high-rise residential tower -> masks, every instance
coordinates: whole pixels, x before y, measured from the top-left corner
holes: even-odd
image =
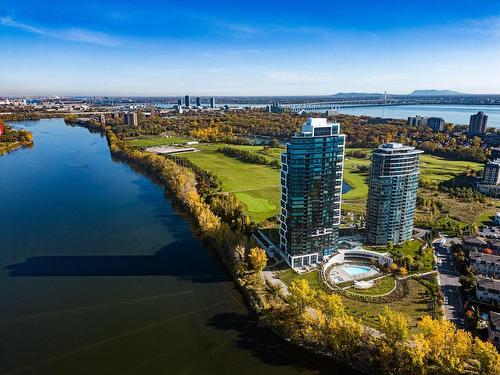
[[[445,120],[443,118],[435,117],[429,117],[427,120],[427,126],[432,129],[433,132],[442,132],[444,129]]]
[[[496,160],[487,161],[484,167],[482,183],[484,184],[488,184],[495,185],[500,184],[500,159],[494,159]]]
[[[201,107],[201,99],[202,98],[198,97],[196,99],[196,105],[197,107]]]
[[[484,112],[479,111],[477,114],[473,115],[470,116],[470,120],[469,124],[468,133],[470,136],[484,134],[486,131],[488,116],[483,113]]]
[[[280,249],[287,263],[295,268],[320,262],[337,250],[338,230],[340,222],[341,200],[345,135],[340,134],[340,125],[336,123],[328,123],[326,118],[310,118],[303,125],[301,132],[295,134],[287,145],[286,150],[281,156],[281,204],[280,227]]]
[[[366,232],[367,241],[375,245],[398,244],[410,239],[413,233],[413,226],[419,178],[419,157],[422,151],[397,143],[382,144],[373,152],[369,187],[369,193],[367,205]]]
[[[185,106],[188,107],[190,106],[190,99],[189,95],[186,95],[185,98]]]
[[[215,108],[216,100],[215,102],[215,97],[211,97],[210,100],[210,106],[211,108]]]

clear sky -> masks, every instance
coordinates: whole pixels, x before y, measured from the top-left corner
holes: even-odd
[[[471,93],[500,93],[500,0],[405,0],[259,1],[157,1],[1,0],[0,5],[0,95],[184,95],[319,95],[340,92],[373,92],[408,93],[415,89],[448,89]]]

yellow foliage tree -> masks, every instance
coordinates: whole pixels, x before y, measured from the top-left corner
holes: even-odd
[[[405,314],[391,309],[386,306],[384,313],[379,316],[380,327],[379,328],[381,332],[385,335],[385,340],[389,346],[393,348],[399,343],[404,343],[408,339],[409,335],[409,317]]]
[[[259,247],[253,247],[255,248],[251,248],[248,257],[253,270],[258,273],[259,272],[260,272],[266,267],[267,263],[267,256],[264,250]]]
[[[500,356],[497,350],[491,343],[482,341],[482,340],[476,337],[474,341],[473,355],[478,365],[479,374],[484,375],[491,375],[500,374]]]

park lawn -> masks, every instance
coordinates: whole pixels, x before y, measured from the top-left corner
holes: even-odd
[[[151,147],[165,145],[182,144],[189,141],[188,139],[179,137],[166,137],[157,136],[153,137],[140,137],[132,139],[126,139],[127,144],[132,146],[143,147]]]
[[[308,281],[311,288],[317,290],[321,289],[319,278],[319,270],[314,270],[305,274],[299,274],[291,269],[287,269],[285,270],[276,271],[276,272],[280,280],[284,282],[288,287],[291,283],[291,282],[297,279],[305,279]]]
[[[357,294],[374,296],[381,295],[388,293],[393,289],[395,285],[395,279],[391,276],[388,276],[375,280],[373,287],[365,289],[360,289],[352,288],[346,289],[349,291]]]
[[[360,172],[357,168],[361,166],[369,167],[371,163],[369,159],[365,159],[350,157],[346,157],[344,163],[344,169],[343,178],[344,182],[350,186],[351,190],[344,194],[343,195],[343,199],[350,200],[365,200],[368,196],[368,182],[369,172]]]
[[[392,309],[403,313],[410,317],[410,326],[412,331],[417,331],[417,321],[425,315],[431,315],[432,311],[429,308],[429,303],[432,302],[432,298],[428,292],[428,288],[421,284],[417,281],[410,278],[403,282],[408,282],[408,294],[398,300],[386,303],[363,302],[347,297],[342,297],[344,302],[345,310],[348,314],[358,318],[365,324],[374,328],[378,328],[379,323],[378,316],[383,313],[386,306]]]
[[[421,162],[420,166],[421,168],[421,179],[427,179],[438,182],[448,180],[460,174],[469,169],[476,170],[480,170],[483,168],[483,164],[469,161],[465,161],[449,160],[441,157],[423,154],[420,158]]]
[[[182,156],[188,159],[203,169],[215,173],[222,182],[222,187],[224,192],[233,192],[245,207],[245,212],[256,221],[259,222],[278,214],[279,210],[280,190],[280,183],[279,170],[268,166],[257,164],[247,163],[234,158],[229,157],[216,151],[223,144],[206,144],[197,146],[202,152],[188,153],[183,153]],[[261,149],[263,146],[237,146],[244,149],[255,147]]]
[[[415,280],[410,278],[402,282],[408,283],[408,293],[399,300],[393,301],[389,303],[364,302],[344,296],[342,298],[346,313],[360,319],[362,323],[374,328],[379,328],[378,315],[383,313],[386,306],[397,311],[403,312],[410,317],[410,323],[412,332],[416,330],[418,320],[425,315],[430,315],[429,303],[433,300],[427,288]],[[286,270],[276,271],[277,275],[286,285],[290,285],[293,280],[300,279],[307,279],[311,288],[317,290],[321,288],[317,269],[306,274],[299,274],[290,269]],[[391,281],[384,281],[379,290],[385,290],[389,286]],[[394,279],[390,276],[380,280],[389,279],[394,283]]]

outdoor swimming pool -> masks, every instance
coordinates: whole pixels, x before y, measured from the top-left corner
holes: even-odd
[[[367,266],[361,266],[349,265],[345,265],[347,266],[342,266],[342,269],[350,276],[357,276],[370,272],[371,268]]]

